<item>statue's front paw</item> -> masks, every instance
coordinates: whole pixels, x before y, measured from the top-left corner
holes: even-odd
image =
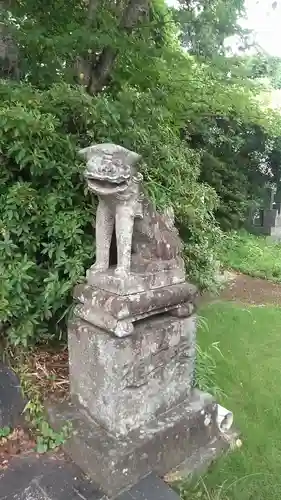
[[[104,272],[107,271],[108,267],[106,264],[101,264],[97,263],[92,266],[91,267],[91,271],[94,273]]]
[[[129,273],[130,272],[126,269],[122,267],[117,267],[115,271],[115,275],[119,277],[124,279],[128,277]]]

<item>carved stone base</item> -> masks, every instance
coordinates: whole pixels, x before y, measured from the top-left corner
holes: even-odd
[[[65,442],[64,448],[74,461],[86,473],[103,489],[108,496],[114,497],[121,491],[136,483],[139,479],[153,470],[161,476],[178,467],[180,463],[196,454],[200,448],[202,452],[211,445],[215,447],[215,441],[220,438],[216,423],[216,405],[209,395],[194,391],[190,399],[179,404],[149,423],[119,438],[108,432],[89,417],[84,408],[70,403],[64,403],[55,407],[49,405],[48,410],[51,423],[57,430],[68,421],[72,423],[73,429],[72,437]]]
[[[109,334],[77,318],[69,325],[68,336],[69,348],[70,382],[72,396],[78,399],[96,421],[116,435],[123,435],[160,415],[189,396],[193,380],[195,352],[196,319],[194,315],[187,318],[178,318],[167,315],[160,315],[137,323],[133,335],[122,339]]]
[[[99,289],[89,285],[78,285],[75,289],[74,296],[79,304],[76,309],[75,315],[100,328],[113,333],[118,337],[124,337],[132,334],[134,329],[133,323],[153,315],[175,310],[185,304],[193,304],[197,293],[196,287],[187,283],[180,283],[180,284],[164,287],[160,289],[148,290],[144,292],[123,296],[118,295],[114,293]]]
[[[132,272],[125,277],[116,275],[114,266],[110,268],[105,272],[97,272],[93,269],[90,268],[87,272],[87,280],[88,284],[105,291],[111,292],[123,296],[145,292],[149,290],[159,289],[180,283],[185,282],[185,272],[183,267],[179,267],[176,261],[163,261],[159,260],[154,262],[149,261],[146,265],[143,263],[140,269],[140,263],[135,270],[133,265],[132,268]]]

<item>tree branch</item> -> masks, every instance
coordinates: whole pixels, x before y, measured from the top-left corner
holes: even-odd
[[[80,55],[76,57],[75,68],[75,74],[78,75],[77,82],[85,84],[83,85],[88,85],[90,80],[91,65],[93,65],[96,61],[96,55],[92,54],[90,59]],[[88,5],[87,13],[87,17],[85,25],[86,25],[87,29],[90,29],[93,21],[95,17],[96,12],[98,9],[101,0],[89,0]],[[81,76],[82,74],[82,83],[81,80]]]
[[[105,47],[101,53],[97,61],[95,60],[91,62],[90,80],[87,89],[88,93],[91,95],[101,92],[106,85],[108,81],[116,59],[118,54],[118,50],[111,47]],[[147,14],[151,1],[152,0],[130,0],[126,8],[125,8],[119,25],[119,29],[129,33],[131,32],[142,16]]]
[[[0,77],[7,77],[19,79],[20,74],[19,67],[18,55],[18,51],[8,27],[5,22],[1,22],[1,12],[6,12],[9,8],[11,4],[10,0],[5,2],[0,1]]]
[[[93,21],[94,17],[99,5],[99,0],[89,0],[88,11],[87,19],[89,24]]]

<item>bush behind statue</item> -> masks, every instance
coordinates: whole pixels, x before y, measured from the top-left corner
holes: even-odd
[[[142,153],[144,160],[143,171],[149,193],[159,207],[172,204],[175,210],[178,224],[184,231],[187,265],[191,279],[195,279],[202,288],[212,284],[215,264],[210,247],[219,234],[211,213],[216,204],[216,195],[212,189],[198,182],[200,159],[197,153],[188,148],[173,125],[173,118],[164,107],[155,102],[150,92],[141,93],[127,87],[113,100],[105,95],[92,98],[79,89],[63,85],[54,86],[50,90],[40,92],[28,86],[1,82],[0,87],[0,97],[2,105],[0,112],[0,143],[1,165],[0,201],[1,217],[1,241],[0,270],[2,278],[0,292],[0,319],[9,342],[25,345],[59,336],[64,331],[65,318],[71,303],[71,290],[94,259],[94,243],[92,223],[95,211],[90,195],[86,192],[82,174],[83,165],[77,155],[78,148],[93,143],[114,142]]]

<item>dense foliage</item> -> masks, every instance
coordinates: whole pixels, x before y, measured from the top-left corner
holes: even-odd
[[[77,155],[78,147],[110,140],[137,151],[143,155],[143,172],[147,189],[158,207],[173,205],[184,243],[188,276],[202,288],[213,286],[218,264],[215,251],[216,243],[221,237],[218,221],[223,228],[240,224],[250,201],[258,196],[264,182],[279,175],[278,119],[260,109],[256,95],[258,90],[231,68],[232,61],[224,57],[222,46],[224,38],[237,30],[236,21],[243,5],[236,0],[228,1],[229,18],[220,1],[216,3],[215,15],[221,27],[216,44],[212,42],[215,30],[206,34],[205,44],[213,43],[214,52],[225,59],[223,65],[214,62],[214,54],[207,54],[202,62],[202,49],[184,52],[180,45],[177,20],[162,0],[106,1],[100,0],[63,2],[59,0],[46,0],[44,10],[35,0],[11,1],[8,9],[1,11],[5,22],[5,36],[0,43],[0,55],[4,53],[0,89],[0,157],[1,161],[0,184],[1,231],[0,264],[2,278],[0,289],[0,321],[10,342],[23,344],[62,334],[65,316],[71,304],[71,290],[94,258],[94,238],[92,225],[95,204],[86,191],[82,173],[83,167]],[[189,2],[189,11],[193,9],[189,22],[194,33],[199,33],[198,2]],[[204,15],[214,13],[207,1],[202,1]]]
[[[265,53],[258,52],[257,54],[249,56],[245,56],[238,61],[242,67],[243,70],[248,77],[252,79],[258,79],[266,81],[267,79],[274,89],[281,89],[281,58],[276,56],[271,56]]]
[[[181,26],[181,39],[183,44],[191,53],[206,59],[210,58],[214,59],[219,55],[224,55],[227,49],[225,42],[227,38],[233,36],[237,37],[242,50],[248,42],[248,34],[247,30],[241,28],[238,19],[245,13],[244,4],[244,0],[179,0],[181,9],[174,9],[174,16]]]
[[[159,206],[173,203],[179,224],[184,228],[188,227],[188,242],[186,246],[186,255],[194,256],[190,269],[198,273],[196,262],[201,262],[202,277],[198,275],[203,286],[212,276],[212,256],[209,235],[216,232],[210,213],[217,197],[211,188],[197,182],[199,171],[199,155],[188,148],[172,125],[172,116],[156,102],[150,92],[140,94],[129,88],[119,93],[118,98],[100,97],[92,98],[82,91],[60,84],[42,93],[24,85],[19,88],[3,83],[0,89],[0,93],[3,104],[0,117],[2,160],[1,179],[1,232],[3,236],[1,247],[2,282],[1,289],[1,319],[12,342],[25,342],[36,334],[47,332],[55,333],[55,325],[64,313],[72,288],[94,257],[94,239],[92,233],[91,221],[94,217],[94,211],[85,190],[81,172],[82,165],[76,156],[76,149],[86,144],[111,140],[141,152],[146,163],[143,168],[149,192]],[[207,272],[204,276],[204,266]]]
[[[247,275],[264,279],[269,281],[281,283],[281,249],[280,242],[261,236],[257,236],[247,233],[244,229],[238,232],[234,231],[227,233],[219,247],[219,255],[221,260],[226,268],[234,270]]]

